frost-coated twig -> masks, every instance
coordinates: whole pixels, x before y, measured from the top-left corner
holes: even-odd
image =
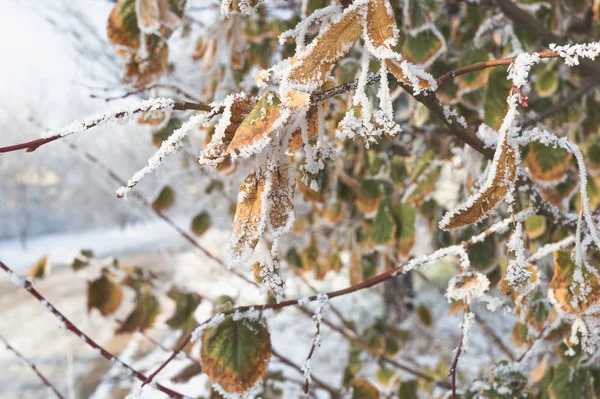
[[[323,311],[329,306],[327,294],[318,294],[318,304],[313,317],[316,326],[316,330],[312,345],[305,361],[302,367],[302,370],[304,374],[305,380],[303,387],[304,393],[308,393],[309,386],[311,379],[311,360],[315,350],[317,346],[320,346],[321,344],[320,328],[323,316]]]
[[[119,358],[109,352],[84,333],[77,327],[40,294],[33,286],[30,282],[22,278],[12,271],[7,265],[0,261],[0,268],[4,270],[9,276],[12,282],[16,285],[24,289],[37,299],[40,303],[46,307],[49,312],[59,320],[61,327],[70,331],[82,339],[88,345],[100,353],[99,354],[114,364],[117,363],[128,370],[132,375],[141,381],[145,381],[147,377],[119,359]],[[152,386],[173,398],[180,399],[184,399],[184,395],[170,389],[160,384],[156,383]]]
[[[134,115],[146,113],[164,112],[173,110],[182,111],[194,110],[206,112],[212,111],[213,107],[209,105],[182,101],[176,102],[170,99],[162,98],[147,100],[138,105],[125,110],[103,115],[99,117],[91,118],[83,122],[75,121],[57,132],[51,131],[47,132],[46,136],[38,139],[14,145],[4,147],[0,147],[0,153],[5,153],[23,150],[27,152],[31,152],[44,145],[62,138],[99,126],[109,123],[120,123],[127,122]]]
[[[457,347],[455,356],[450,369],[449,372],[449,377],[451,377],[452,397],[452,399],[456,399],[456,374],[459,358],[462,352],[462,348],[463,344],[464,334],[461,334],[461,336],[458,347]]]
[[[62,399],[66,399],[47,378],[40,372],[35,364],[24,356],[13,347],[9,343],[4,337],[0,335],[0,343],[2,344],[18,358],[22,364],[30,368],[38,377],[43,383],[57,398]]]

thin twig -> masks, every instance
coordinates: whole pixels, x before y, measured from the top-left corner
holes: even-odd
[[[23,150],[27,152],[32,152],[44,145],[68,136],[64,134],[57,134],[49,137],[45,137],[22,143],[4,147],[0,147],[0,153],[5,153]],[[206,112],[210,112],[213,108],[212,106],[206,104],[202,104],[185,101],[178,101],[180,102],[175,102],[172,109],[178,111],[183,111],[194,110]],[[106,120],[107,115],[82,123],[79,131],[83,131],[88,130],[99,125]],[[133,114],[140,114],[149,110],[141,107],[130,111],[124,111],[118,112],[110,116],[115,119],[120,119]]]
[[[438,89],[446,83],[456,77],[461,75],[499,66],[509,66],[517,57],[508,57],[506,58],[480,62],[462,67],[446,72],[437,79]],[[542,58],[555,58],[561,56],[558,52],[550,50],[546,50],[536,53]]]
[[[451,367],[449,371],[449,375],[451,378],[452,395],[452,399],[456,399],[456,374],[459,358],[461,354],[464,336],[464,331],[461,335],[460,341],[453,361]]]
[[[38,377],[43,383],[47,387],[52,391],[57,398],[62,399],[66,399],[47,378],[40,372],[35,364],[24,356],[13,347],[8,342],[3,336],[0,336],[0,342],[4,344],[7,349],[12,352],[20,360],[22,364],[27,365]]]
[[[13,272],[7,265],[0,261],[0,268],[9,274],[11,280],[23,288],[39,301],[43,305],[56,317],[64,328],[70,331],[79,337],[88,345],[99,352],[105,358],[113,363],[117,363],[128,370],[140,381],[145,381],[147,377],[109,352],[93,340],[86,334],[77,327],[40,294],[29,281],[23,279]],[[154,383],[155,387],[172,398],[180,399],[184,399],[184,395],[170,389],[158,383]]]

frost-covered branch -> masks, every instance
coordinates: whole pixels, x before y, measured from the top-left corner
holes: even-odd
[[[31,152],[46,144],[95,127],[113,123],[123,124],[131,121],[134,115],[144,114],[149,117],[158,112],[169,112],[173,110],[182,111],[194,110],[206,112],[213,110],[213,107],[205,104],[201,104],[184,101],[176,102],[170,99],[162,98],[157,98],[144,101],[139,105],[133,106],[126,109],[96,117],[90,118],[82,122],[77,120],[57,131],[50,130],[41,138],[27,142],[4,147],[0,147],[0,153],[5,153],[23,150],[27,152]]]
[[[308,391],[310,382],[312,378],[311,373],[311,360],[315,350],[317,346],[321,346],[321,341],[320,328],[323,316],[323,312],[329,305],[329,299],[326,294],[318,294],[318,303],[313,318],[315,322],[316,328],[314,339],[307,357],[302,367],[305,379],[305,384],[304,382],[303,388],[305,395]]]
[[[132,376],[141,381],[145,381],[147,377],[124,362],[116,356],[110,353],[77,327],[59,311],[42,295],[36,290],[30,282],[22,278],[12,271],[7,265],[0,261],[0,268],[4,270],[9,276],[12,282],[16,285],[24,289],[34,297],[59,321],[61,328],[68,330],[78,336],[86,344],[98,352],[101,356],[115,364],[119,364],[130,372]],[[173,398],[180,399],[184,399],[184,395],[170,389],[160,384],[156,383],[152,386]]]
[[[47,378],[40,372],[35,364],[24,356],[12,346],[9,343],[4,337],[0,335],[0,343],[4,345],[6,349],[12,352],[19,360],[23,365],[31,369],[38,377],[43,383],[57,398],[62,399],[66,399]]]

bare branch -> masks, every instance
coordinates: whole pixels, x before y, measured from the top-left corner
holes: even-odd
[[[57,398],[62,399],[66,399],[56,388],[38,369],[36,365],[24,356],[13,347],[9,343],[3,336],[0,336],[0,342],[3,343],[8,350],[14,353],[16,357],[20,360],[22,364],[27,365],[38,377],[42,381],[44,385],[50,389]]]
[[[23,288],[39,301],[43,305],[56,317],[64,328],[70,331],[80,338],[88,345],[99,352],[105,359],[118,364],[130,371],[138,380],[145,381],[147,377],[109,352],[93,340],[86,334],[77,327],[59,311],[43,296],[37,291],[29,281],[23,279],[13,272],[7,265],[0,261],[0,268],[9,274],[11,280]],[[180,399],[184,399],[184,395],[170,389],[156,382],[155,387],[172,398]]]

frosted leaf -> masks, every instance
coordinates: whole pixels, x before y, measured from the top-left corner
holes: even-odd
[[[489,279],[484,274],[474,271],[466,271],[454,277],[450,280],[446,294],[449,302],[456,301],[461,301],[469,305],[472,301],[481,298],[489,288],[490,284]]]
[[[527,265],[525,255],[525,249],[523,241],[523,233],[522,222],[517,222],[513,234],[507,244],[507,248],[512,253],[512,257],[509,259],[504,279],[512,288],[523,292],[524,293],[530,290],[533,287],[526,287],[526,285],[533,273],[526,269]]]

